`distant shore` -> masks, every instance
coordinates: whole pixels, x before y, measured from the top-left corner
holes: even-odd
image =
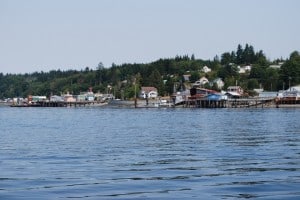
[[[202,108],[192,107],[188,107],[184,105],[174,106],[170,104],[161,105],[155,100],[149,100],[148,103],[144,100],[138,100],[136,106],[134,100],[114,100],[114,101],[107,103],[91,103],[83,105],[77,106],[72,105],[70,106],[68,105],[67,107],[103,107],[124,108],[191,108],[200,109]],[[300,104],[279,104],[271,103],[273,104],[253,106],[247,107],[248,106],[242,107],[236,107],[228,106],[223,108],[229,108],[233,109],[240,108],[246,108],[244,109],[251,108],[300,108]],[[3,107],[8,106],[6,107],[12,106],[12,103],[8,102],[2,102],[4,101],[0,102],[0,106]],[[35,107],[33,106],[18,106],[21,107]],[[19,107],[17,106],[16,106],[14,107]],[[43,107],[48,107],[46,106],[45,106]]]

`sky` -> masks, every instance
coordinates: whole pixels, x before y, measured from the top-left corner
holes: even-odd
[[[213,59],[216,55],[220,56],[225,52],[236,50],[239,43],[243,46],[247,43],[253,46],[255,51],[263,50],[268,59],[287,58],[295,50],[300,51],[300,0],[159,0],[0,0],[0,73],[28,73],[55,70],[79,70],[87,68],[96,69],[101,61],[105,67],[110,67],[113,63],[117,64],[130,63],[148,63],[163,58],[172,58],[178,55],[190,55],[194,54],[197,59]]]

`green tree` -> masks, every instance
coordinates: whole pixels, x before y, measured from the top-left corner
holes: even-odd
[[[250,64],[255,62],[255,54],[253,46],[246,44],[245,48],[242,55],[242,60],[244,64]]]
[[[247,83],[247,88],[250,90],[252,90],[256,88],[259,88],[259,84],[257,80],[258,79],[249,79]]]
[[[162,95],[162,97],[165,93],[164,84],[161,76],[158,70],[155,69],[151,74],[149,77],[150,81],[150,84],[152,84],[148,86],[151,86],[156,87],[158,90],[159,95]]]
[[[226,65],[225,67],[221,68],[218,74],[218,76],[222,78],[223,79],[227,78],[228,77],[237,77],[238,75],[238,69],[235,65],[231,64]]]
[[[222,54],[221,57],[221,64],[223,65],[227,65],[233,62],[231,54],[228,52],[226,52]]]
[[[267,66],[268,64],[268,63],[267,59],[262,50],[261,50],[255,54],[255,63],[261,66]]]
[[[191,83],[195,82],[200,79],[200,73],[198,71],[194,71],[193,73],[192,71],[190,78],[190,82],[193,82]]]
[[[300,56],[298,51],[293,51],[295,52],[292,52],[289,59],[282,65],[279,74],[280,72],[280,79],[284,82],[286,86],[291,85],[296,85],[300,83]]]
[[[244,51],[241,45],[239,44],[237,48],[236,55],[236,59],[235,63],[237,64],[241,64],[244,63],[243,57],[243,53]]]

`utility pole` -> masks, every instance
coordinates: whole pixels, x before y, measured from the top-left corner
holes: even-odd
[[[291,78],[289,75],[289,88],[291,92],[291,84],[290,86],[291,82],[290,84]]]

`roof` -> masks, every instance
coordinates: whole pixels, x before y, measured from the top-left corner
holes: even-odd
[[[203,81],[208,81],[208,80],[205,76],[203,77],[202,77],[198,80],[202,82]]]
[[[239,86],[229,86],[228,89],[238,89],[242,87]]]
[[[222,96],[222,94],[218,94],[214,93],[215,94],[211,94],[207,95],[207,99],[212,101],[216,101],[221,100]]]
[[[154,87],[141,87],[141,91],[143,91],[147,93],[151,92],[152,91],[156,91],[157,93],[157,89]]]

